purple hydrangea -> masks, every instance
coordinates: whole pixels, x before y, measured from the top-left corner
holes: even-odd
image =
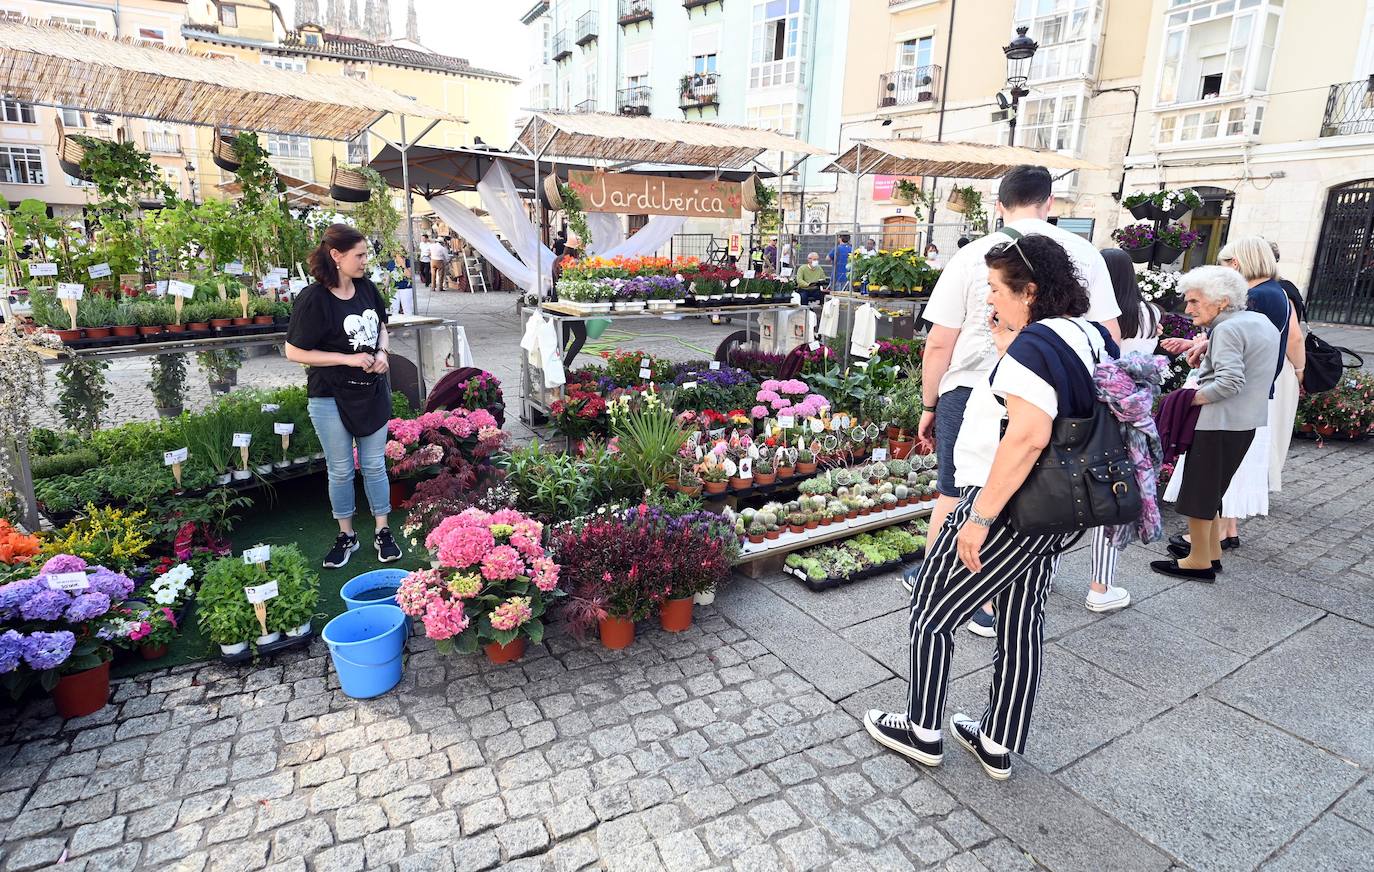
[[[85,560],[76,556],[65,554],[59,554],[49,559],[40,570],[40,575],[83,571],[87,569],[87,564]]]
[[[78,594],[66,611],[65,616],[68,622],[77,623],[87,621],[105,614],[111,609],[111,597],[103,592],[95,591]]]
[[[91,586],[91,590],[105,594],[112,602],[121,602],[127,598],[134,588],[135,584],[128,576],[108,569],[102,566],[96,566],[88,577]]]
[[[55,668],[68,660],[75,643],[75,635],[68,631],[48,632],[33,632],[24,641],[23,659],[34,669],[43,670]]]
[[[61,590],[41,589],[20,606],[20,615],[27,620],[39,620],[54,621],[60,619],[63,614],[72,601],[71,595]]]
[[[0,674],[8,673],[17,668],[24,651],[24,636],[15,630],[6,630],[0,637]]]
[[[18,608],[22,604],[35,594],[45,588],[43,581],[37,578],[31,578],[14,581],[0,586],[0,617],[7,617],[12,615]]]

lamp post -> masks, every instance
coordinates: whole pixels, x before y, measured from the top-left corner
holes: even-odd
[[[1028,96],[1029,91],[1025,88],[1032,59],[1039,45],[1027,35],[1029,27],[1020,25],[1016,30],[1017,36],[1007,45],[1002,48],[1007,60],[1007,84],[1010,96],[1009,137],[1009,145],[1015,146],[1015,133],[1019,102],[1022,97]],[[1005,97],[999,93],[998,101],[1004,109],[1008,107]]]

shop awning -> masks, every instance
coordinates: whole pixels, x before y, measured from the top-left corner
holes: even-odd
[[[517,138],[517,146],[546,160],[556,157],[575,159],[611,161],[624,164],[645,163],[702,167],[741,168],[765,153],[786,153],[794,155],[822,155],[828,152],[793,137],[773,131],[707,122],[665,120],[643,116],[627,116],[597,113],[564,113],[540,112],[533,115]]]
[[[228,58],[215,58],[59,27],[0,21],[0,92],[26,102],[106,112],[167,122],[296,135],[333,140],[351,140],[388,113],[431,120],[463,120],[370,83],[343,77],[289,72]]]
[[[1017,147],[963,142],[944,142],[917,140],[873,140],[857,143],[823,170],[824,172],[979,179],[998,178],[1016,165],[1037,164],[1052,170],[1106,170],[1102,166],[1056,152]]]

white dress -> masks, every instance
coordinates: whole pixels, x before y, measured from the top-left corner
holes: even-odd
[[[1265,426],[1257,428],[1249,448],[1223,497],[1221,517],[1241,519],[1259,515],[1267,516],[1269,507],[1270,427]],[[1165,501],[1176,502],[1180,490],[1187,458],[1186,454],[1179,458],[1164,495]],[[1270,420],[1273,420],[1275,400],[1271,399],[1269,403],[1270,409]]]
[[[1275,395],[1269,406],[1270,454],[1268,473],[1268,486],[1270,491],[1276,493],[1281,491],[1283,470],[1291,440],[1299,398],[1299,387],[1295,369],[1285,357],[1282,370],[1275,384]]]

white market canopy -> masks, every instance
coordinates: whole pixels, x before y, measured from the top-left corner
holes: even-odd
[[[986,179],[998,178],[1016,165],[1031,164],[1043,166],[1051,170],[1106,170],[1101,166],[1057,152],[1009,146],[974,143],[898,139],[894,140],[869,140],[858,142],[822,171],[834,173],[841,172],[858,175],[875,174],[898,176],[926,176],[948,178]]]
[[[0,92],[24,102],[99,111],[166,122],[295,135],[342,141],[352,140],[388,113],[436,121],[464,121],[371,83],[350,78],[283,71],[230,58],[216,58],[59,27],[0,20]]]
[[[793,137],[772,131],[710,122],[668,120],[643,116],[628,116],[600,113],[566,113],[540,112],[534,114],[519,134],[516,144],[529,154],[543,159],[556,158],[603,160],[626,164],[645,163],[730,169],[744,167],[767,151],[811,156],[829,153]]]

